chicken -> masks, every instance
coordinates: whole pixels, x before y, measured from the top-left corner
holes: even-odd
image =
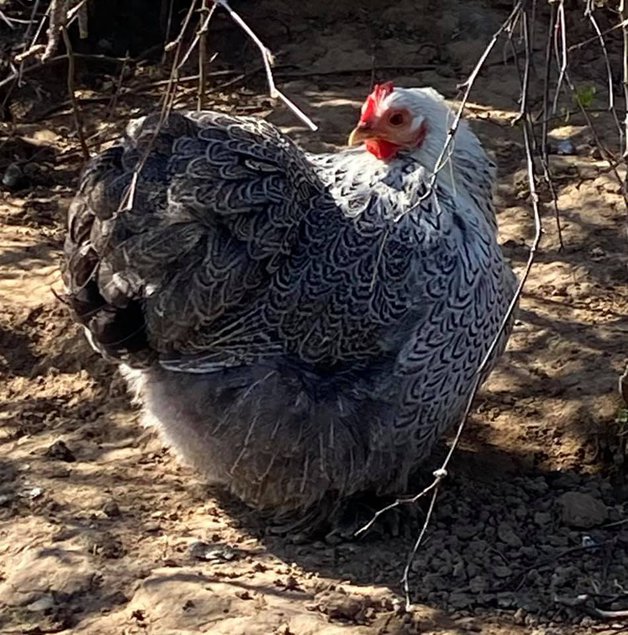
[[[449,162],[429,184],[453,116],[443,97],[430,88],[402,89],[388,83],[376,87],[368,97],[348,149],[332,154],[308,155],[271,124],[259,119],[208,112],[172,113],[162,122],[154,115],[130,123],[124,141],[90,161],[70,210],[65,252],[64,278],[71,310],[97,351],[121,366],[143,406],[146,422],[156,426],[182,459],[256,509],[277,518],[295,516],[324,518],[337,503],[362,492],[398,493],[440,436],[461,418],[478,368],[499,330],[515,291],[516,280],[499,247],[492,195],[495,168],[466,122],[461,122]],[[502,334],[484,379],[503,351],[512,324]]]

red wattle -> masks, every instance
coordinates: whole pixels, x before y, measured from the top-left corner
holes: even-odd
[[[375,156],[378,160],[386,160],[394,158],[400,148],[400,146],[389,141],[381,139],[372,138],[365,141],[366,150]]]

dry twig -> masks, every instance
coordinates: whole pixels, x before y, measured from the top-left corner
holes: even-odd
[[[628,0],[621,0],[619,9],[622,20],[623,52],[622,82],[623,84],[624,102],[626,111],[625,116],[624,146],[623,155],[626,163],[628,163]],[[628,168],[625,178],[624,191],[628,202]]]
[[[67,84],[69,96],[72,104],[72,108],[75,127],[81,148],[84,160],[89,160],[89,150],[86,143],[84,134],[80,109],[77,102],[74,83],[75,73],[75,64],[71,42],[66,28],[62,26],[61,33],[64,41],[68,63],[67,78]]]
[[[407,611],[411,608],[409,581],[409,574],[413,560],[423,541],[433,513],[441,484],[448,474],[448,467],[457,448],[468,418],[484,372],[488,366],[504,331],[511,319],[533,265],[542,235],[542,226],[538,195],[536,186],[537,178],[534,157],[531,118],[526,101],[522,105],[523,135],[526,157],[528,179],[535,232],[525,269],[497,333],[483,358],[476,372],[463,415],[457,428],[454,439],[442,464],[433,474],[434,478],[431,484],[414,497],[401,498],[377,512],[368,524],[358,530],[357,535],[364,533],[381,514],[403,504],[415,503],[429,493],[432,494],[424,522],[407,560],[402,579]],[[459,125],[464,107],[482,66],[501,35],[513,26],[520,17],[520,12],[524,11],[524,2],[518,2],[513,11],[493,37],[464,85],[466,89],[462,102],[434,170],[435,175],[446,163],[442,160],[448,157],[450,148]],[[525,76],[529,75],[531,56],[527,54]],[[433,174],[432,187],[436,179]]]
[[[199,76],[197,96],[197,108],[199,111],[203,109],[206,90],[206,83],[207,63],[206,59],[207,49],[207,33],[209,22],[216,8],[215,3],[210,9],[208,5],[209,0],[202,0],[202,8],[200,13],[201,17],[201,26],[198,35],[199,39],[198,52],[198,62]]]
[[[271,52],[261,41],[255,33],[241,17],[231,7],[227,0],[214,0],[217,5],[219,5],[227,11],[231,17],[247,34],[259,49],[262,55],[271,97],[278,98],[302,121],[313,131],[317,131],[319,127],[300,109],[282,92],[277,88],[272,71],[272,66],[274,59]]]
[[[408,209],[405,213],[408,213],[415,209],[425,200],[434,194],[434,188],[440,171],[448,164],[453,148],[454,139],[459,126],[471,91],[483,66],[502,34],[507,30],[512,28],[524,3],[524,0],[519,0],[509,16],[495,33],[483,52],[471,73],[465,82],[459,87],[464,89],[464,93],[457,112],[453,121],[448,131],[446,141],[436,161],[434,170],[425,193],[415,205]]]
[[[51,57],[57,49],[60,36],[63,30],[63,34],[64,41],[66,40],[65,29],[67,22],[67,12],[69,0],[51,0],[49,18],[49,26],[47,32],[48,39],[45,50],[42,55],[42,61],[45,61]]]
[[[618,168],[620,163],[603,145],[589,114],[589,110],[582,102],[570,75],[568,52],[574,48],[568,47],[564,0],[552,4],[549,35],[545,52],[545,79],[543,89],[542,139],[540,144],[536,143],[530,96],[530,72],[533,53],[530,21],[536,10],[536,0],[518,2],[510,15],[493,37],[463,87],[466,89],[461,104],[439,157],[432,178],[431,187],[436,181],[438,171],[447,164],[456,132],[470,92],[481,69],[499,37],[505,32],[512,32],[517,24],[521,28],[524,50],[520,51],[511,43],[511,55],[518,67],[519,55],[524,55],[524,69],[520,72],[521,90],[520,110],[516,121],[521,122],[534,227],[534,237],[520,282],[497,335],[477,370],[466,408],[446,457],[429,485],[415,496],[401,498],[377,511],[369,523],[359,530],[358,534],[367,531],[382,514],[400,505],[414,503],[431,493],[431,497],[423,524],[406,564],[402,580],[407,606],[410,607],[409,571],[414,557],[424,538],[435,507],[435,501],[453,455],[458,445],[483,373],[514,310],[532,268],[543,233],[539,198],[537,190],[538,175],[535,160],[539,158],[545,180],[550,188],[561,247],[562,238],[557,197],[549,167],[547,151],[548,126],[551,119],[555,118],[560,96],[566,84],[595,139],[596,144],[609,164],[608,169],[622,185],[627,206],[628,174],[623,184]],[[608,75],[609,97],[609,109],[618,122],[613,92],[612,69],[603,35],[621,26],[623,34],[623,88],[626,107],[622,148],[625,167],[628,160],[628,0],[620,0],[621,24],[603,32],[594,18],[591,5],[587,5],[586,15],[596,35],[602,49]],[[595,614],[599,617],[619,619],[625,617],[625,611],[605,611],[598,609]],[[554,60],[558,70],[553,99],[550,99],[551,64]]]

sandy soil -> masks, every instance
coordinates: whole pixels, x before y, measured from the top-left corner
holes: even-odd
[[[543,215],[546,234],[526,290],[508,354],[479,397],[426,540],[409,570],[413,609],[404,612],[400,579],[423,513],[403,515],[399,535],[374,535],[352,543],[304,542],[269,536],[253,514],[208,488],[149,431],[143,430],[116,371],[92,353],[52,290],[60,290],[58,266],[64,219],[81,162],[60,77],[40,76],[34,82],[45,98],[29,98],[27,89],[12,104],[18,125],[2,124],[1,169],[18,159],[27,173],[28,187],[0,193],[0,633],[196,633],[266,635],[435,633],[446,635],[621,633],[628,607],[628,532],[625,483],[626,431],[618,421],[617,378],[625,364],[628,314],[625,207],[616,181],[596,152],[592,136],[577,115],[552,119],[552,140],[571,139],[576,149],[572,156],[552,156],[565,247],[560,246],[550,204]],[[339,0],[300,7],[280,1],[242,8],[278,54],[281,85],[322,127],[316,135],[303,130],[286,110],[273,108],[265,95],[256,52],[219,16],[214,33],[216,47],[232,44],[223,62],[251,72],[243,81],[210,94],[210,106],[269,117],[312,150],[342,145],[370,84],[373,65],[376,79],[392,79],[403,85],[430,84],[451,98],[508,9],[476,3],[428,2],[363,3],[363,7]],[[505,252],[519,272],[523,269],[533,234],[520,129],[511,125],[517,112],[518,76],[501,62],[504,49],[500,47],[478,80],[468,112],[475,128],[499,163],[499,219]],[[85,81],[81,92],[86,130],[94,146],[116,133],[125,118],[154,105],[154,91],[119,100],[117,106],[87,100],[103,88]],[[598,88],[598,108],[604,109],[605,76],[597,52],[582,51],[576,80]],[[607,113],[593,113],[603,141],[614,148],[617,134]],[[157,72],[146,66],[127,79],[140,87]],[[192,88],[180,91],[181,103],[193,103]],[[541,43],[545,28],[539,20],[537,35]]]

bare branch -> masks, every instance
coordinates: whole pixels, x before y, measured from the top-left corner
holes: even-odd
[[[368,524],[358,530],[359,535],[372,526],[380,515],[403,504],[415,503],[431,491],[432,495],[423,525],[407,561],[402,579],[407,607],[411,605],[408,579],[412,562],[422,542],[430,522],[441,483],[447,475],[449,465],[458,446],[483,376],[506,329],[512,318],[532,268],[543,233],[536,182],[537,178],[534,161],[532,125],[527,96],[527,84],[522,83],[522,125],[533,219],[535,231],[526,266],[513,297],[508,307],[497,332],[475,373],[464,411],[457,428],[456,433],[441,467],[434,472],[434,479],[431,484],[415,496],[408,498],[401,498],[378,511]],[[461,119],[462,111],[482,64],[478,63],[465,84],[467,88],[463,102],[441,155],[445,157],[448,145],[453,137]],[[513,11],[495,35],[480,58],[480,62],[486,59],[501,33],[510,28],[523,10],[523,3],[519,2]],[[526,69],[523,77],[529,77],[529,67],[531,63],[531,47],[526,47]]]
[[[204,105],[204,101],[206,90],[206,81],[207,63],[206,59],[207,51],[207,33],[209,22],[216,8],[215,3],[210,9],[208,5],[209,0],[203,0],[201,12],[201,26],[198,35],[199,39],[198,50],[198,60],[199,78],[197,96],[197,110],[202,110]]]
[[[433,483],[432,494],[426,515],[424,523],[419,534],[407,559],[402,578],[402,584],[405,598],[406,610],[409,611],[412,605],[410,597],[409,576],[410,570],[415,557],[422,542],[432,517],[439,490],[440,483],[446,474],[439,478],[437,475]]]
[[[231,17],[247,34],[259,49],[262,55],[271,97],[281,99],[287,107],[313,131],[317,131],[319,127],[304,113],[282,92],[277,88],[273,77],[272,66],[274,59],[271,52],[262,42],[255,33],[241,17],[231,7],[227,0],[214,0],[217,5],[219,5],[227,11]]]
[[[554,184],[550,167],[548,152],[548,147],[549,117],[544,117],[542,123],[542,128],[540,148],[540,159],[543,170],[544,179],[550,191],[552,199],[555,220],[560,249],[564,249],[564,243],[560,218],[560,212],[558,204],[558,196]],[[550,22],[545,52],[545,70],[543,84],[543,113],[546,114],[549,108],[549,84],[551,68],[552,40],[552,33],[555,27],[557,10],[555,5],[551,6]],[[525,54],[528,59],[531,56],[532,52],[528,49]]]
[[[417,207],[433,193],[438,174],[447,163],[453,150],[452,145],[466,106],[471,91],[480,72],[493,49],[499,39],[504,32],[512,27],[523,5],[523,0],[519,0],[509,16],[495,33],[468,78],[460,87],[466,88],[453,122],[448,131],[446,141],[438,157],[426,191],[419,201],[407,210],[407,214]]]
[[[555,92],[552,112],[556,113],[557,109],[557,105],[568,64],[568,56],[567,39],[565,17],[564,0],[560,0],[557,9],[557,17],[554,28],[554,46],[556,55],[560,69]]]
[[[79,29],[79,37],[84,40],[88,38],[89,34],[88,29],[88,10],[87,3],[85,2],[80,4],[77,13]]]
[[[621,0],[620,5],[620,13],[622,20],[623,50],[623,86],[625,109],[626,109],[625,118],[624,146],[623,155],[628,164],[628,4],[627,0]],[[624,188],[625,195],[628,201],[628,165],[627,167]]]
[[[178,73],[180,66],[180,57],[182,49],[183,38],[195,9],[197,0],[192,0],[179,34],[173,43],[169,50],[175,49],[175,53],[160,113],[160,118],[142,156],[138,162],[134,170],[131,182],[124,195],[121,199],[118,211],[127,211],[132,209],[136,190],[140,174],[149,156],[151,150],[155,141],[173,106],[176,89],[178,82]],[[192,48],[189,48],[188,55]]]
[[[60,35],[67,23],[67,7],[70,0],[52,0],[50,5],[49,24],[47,32],[48,41],[44,52],[41,60],[45,61],[51,57],[57,49]]]
[[[594,138],[596,145],[602,156],[607,162],[612,173],[620,186],[622,191],[625,204],[628,211],[628,192],[625,183],[627,182],[621,176],[617,168],[619,163],[603,144],[598,133],[595,125],[581,99],[568,71],[565,74],[565,78],[573,97],[577,104],[581,113],[585,119],[588,127]],[[628,123],[628,112],[625,117]]]
[[[29,23],[26,31],[24,35],[24,39],[25,41],[29,40],[33,26],[36,22],[36,17],[39,9],[39,5],[41,0],[35,0],[31,11]]]
[[[625,135],[618,118],[615,105],[613,79],[613,72],[605,41],[600,28],[594,14],[592,6],[588,6],[585,12],[597,36],[604,58],[607,75],[608,97],[608,110],[611,112],[620,137],[620,142],[622,146]],[[625,55],[628,55],[628,50],[625,49]]]
[[[67,80],[67,84],[69,96],[72,103],[72,108],[75,127],[81,148],[84,160],[88,160],[90,155],[85,139],[83,128],[81,115],[79,106],[77,102],[74,84],[75,72],[75,65],[72,46],[66,27],[61,27],[61,33],[64,41],[68,61]]]

